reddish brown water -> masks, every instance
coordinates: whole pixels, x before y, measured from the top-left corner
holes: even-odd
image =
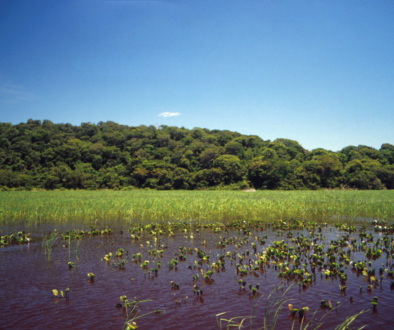
[[[55,242],[52,260],[48,263],[47,256],[43,254],[40,241],[20,246],[8,246],[0,249],[1,262],[0,279],[0,306],[1,314],[0,329],[122,329],[126,318],[125,309],[115,307],[121,295],[142,300],[149,299],[153,301],[140,305],[140,314],[159,309],[166,312],[158,314],[153,313],[138,320],[139,329],[219,329],[215,314],[228,312],[221,317],[251,316],[253,299],[248,290],[240,291],[235,267],[226,258],[226,269],[212,275],[215,281],[211,284],[204,283],[200,278],[199,285],[204,293],[202,297],[193,296],[193,276],[199,271],[188,269],[198,259],[195,252],[184,262],[179,262],[177,269],[169,270],[168,263],[181,246],[200,248],[203,240],[207,240],[207,250],[211,252],[211,262],[217,261],[217,255],[235,251],[235,245],[228,245],[224,250],[213,247],[219,240],[219,236],[226,237],[237,236],[236,232],[215,234],[203,231],[192,240],[180,234],[170,237],[162,236],[162,242],[168,246],[161,259],[162,265],[157,276],[145,276],[139,264],[128,261],[123,271],[100,260],[106,253],[115,251],[121,247],[133,254],[139,252],[143,254],[143,260],[150,260],[149,269],[154,266],[153,257],[148,254],[145,240],[132,241],[126,227],[124,234],[120,234],[120,227],[113,227],[115,233],[110,236],[87,237],[81,241],[78,254],[79,260],[75,258],[75,240],[72,241],[71,260],[75,262],[75,269],[68,269],[69,250],[61,245],[69,243],[59,239]],[[363,276],[346,267],[345,271],[348,275],[346,294],[340,292],[338,278],[326,279],[317,273],[316,279],[308,289],[300,289],[297,284],[292,286],[286,296],[296,308],[307,306],[311,309],[306,315],[306,320],[314,319],[316,325],[324,314],[324,325],[319,329],[333,329],[347,317],[363,310],[370,309],[353,323],[355,328],[368,323],[371,330],[385,326],[390,330],[393,318],[392,310],[393,292],[390,288],[390,279],[384,279],[381,286],[369,293]],[[253,329],[263,328],[263,318],[266,298],[282,280],[277,277],[277,272],[271,265],[266,271],[243,277],[247,284],[260,284],[260,299],[256,298],[256,308]],[[276,329],[292,329],[292,320],[286,302],[280,311]],[[328,313],[319,307],[321,299],[330,300],[335,305],[339,300],[341,307]],[[64,290],[66,286],[70,288],[69,298],[53,298],[52,289]],[[267,246],[272,240],[283,239],[268,230],[263,233],[252,233],[252,237],[268,234]],[[41,237],[41,231],[53,229],[47,227],[31,230],[32,237]],[[387,261],[384,257],[372,262],[377,271]],[[334,240],[340,232],[333,229],[322,234]],[[380,297],[377,310],[372,310],[371,299],[375,296]],[[364,252],[357,252],[352,259],[366,260]],[[173,290],[170,284],[171,280],[180,284],[180,290]],[[89,282],[87,274],[92,271],[96,276],[94,282]],[[250,247],[250,243],[237,250],[240,254]],[[300,329],[299,321],[297,317],[295,329]],[[358,233],[353,233],[352,237],[359,239]],[[291,284],[286,282],[283,291]],[[265,247],[258,245],[258,252]],[[181,300],[180,305],[175,303],[176,299]],[[358,289],[363,285],[363,293]],[[355,298],[351,303],[350,296]]]

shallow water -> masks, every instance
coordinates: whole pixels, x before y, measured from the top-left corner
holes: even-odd
[[[41,245],[40,238],[43,231],[53,230],[53,227],[25,228],[37,241],[24,245],[12,245],[0,249],[1,266],[0,275],[0,291],[1,329],[122,329],[126,318],[126,310],[115,307],[121,295],[126,295],[129,299],[136,297],[140,300],[148,299],[153,301],[139,305],[140,315],[158,309],[165,311],[159,314],[154,313],[137,320],[140,329],[218,329],[216,314],[226,312],[222,317],[227,319],[237,316],[251,316],[253,301],[256,305],[253,329],[262,328],[266,299],[276,285],[280,285],[283,280],[277,277],[278,270],[272,265],[242,278],[247,282],[245,290],[240,290],[235,266],[236,260],[231,267],[230,259],[225,257],[226,267],[213,275],[214,283],[204,283],[199,269],[187,269],[199,260],[194,249],[204,247],[201,242],[206,240],[211,262],[218,261],[217,255],[235,251],[240,254],[250,247],[251,241],[256,243],[260,252],[274,240],[288,240],[285,236],[277,238],[277,233],[268,229],[263,232],[253,231],[249,243],[237,249],[232,243],[221,250],[215,246],[221,237],[246,236],[235,232],[213,234],[210,230],[201,230],[199,234],[194,233],[194,239],[179,233],[172,237],[161,236],[163,244],[167,245],[162,258],[148,255],[147,239],[153,244],[153,237],[136,241],[132,240],[126,226],[117,225],[111,235],[105,236],[85,237],[80,242],[77,261],[75,253],[77,241],[72,239],[70,255],[75,264],[74,269],[68,269],[69,249],[61,245],[69,243],[58,238],[55,243],[52,259],[49,263]],[[290,286],[285,298],[293,299],[284,304],[280,311],[276,329],[291,329],[293,321],[286,304],[292,303],[295,308],[310,307],[303,324],[312,318],[315,326],[324,314],[322,329],[333,329],[348,316],[356,314],[362,310],[370,309],[353,323],[356,328],[367,323],[372,330],[385,326],[391,328],[392,321],[391,304],[394,293],[390,287],[390,278],[385,278],[379,287],[367,293],[368,283],[363,276],[345,266],[348,275],[346,294],[339,291],[339,278],[327,279],[317,271],[315,279],[307,289],[300,289],[298,284],[291,285],[294,281],[284,281],[283,288],[277,291],[279,295]],[[123,271],[100,260],[105,254],[116,251],[121,247],[127,250],[130,258]],[[156,266],[155,262],[160,260],[162,264],[157,276],[144,275],[139,263],[131,262],[131,255],[141,251],[144,260],[150,260],[149,269]],[[169,269],[168,263],[179,250],[179,246],[193,247],[193,255],[186,254],[187,260],[179,263],[176,269]],[[322,231],[326,245],[343,233],[333,228]],[[192,275],[200,273],[199,287],[203,290],[203,296],[194,296]],[[330,300],[335,307],[338,300],[342,306],[330,312],[320,308],[321,299]],[[52,289],[63,290],[70,287],[69,298],[53,298]],[[260,283],[260,294],[255,297],[249,293],[248,285]],[[268,235],[267,243],[261,246],[253,237]],[[384,256],[373,262],[373,268],[379,269],[386,260]],[[352,255],[352,260],[366,260],[364,252],[357,252]],[[375,296],[379,296],[379,304],[376,310],[372,310],[371,299]],[[90,271],[97,275],[93,282],[89,281],[87,275]],[[171,289],[171,281],[181,284],[179,290]],[[299,329],[301,320],[297,317],[294,329]],[[360,241],[358,233],[354,233],[349,236]],[[296,237],[298,232],[307,236],[307,231],[293,231]],[[11,228],[2,228],[3,233]],[[180,304],[175,303],[176,299],[181,300]],[[358,289],[363,285],[363,293]],[[380,235],[373,233],[374,238]],[[205,263],[203,269],[208,270]],[[121,234],[120,229],[126,230]],[[83,227],[73,225],[79,229]],[[351,303],[350,296],[354,298]]]

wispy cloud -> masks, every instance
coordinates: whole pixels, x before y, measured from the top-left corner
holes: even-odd
[[[157,116],[166,117],[180,116],[180,113],[176,112],[164,112],[160,114]]]
[[[23,101],[23,102],[35,100],[37,97],[36,95],[27,89],[23,86],[9,83],[1,83],[0,86],[0,102],[4,103],[8,103],[10,104],[19,102]]]

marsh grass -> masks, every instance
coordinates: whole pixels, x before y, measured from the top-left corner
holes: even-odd
[[[263,322],[263,327],[259,329],[270,330],[275,329],[278,317],[278,313],[282,308],[285,303],[291,299],[286,299],[286,295],[288,291],[292,285],[291,285],[280,295],[279,291],[282,287],[275,289],[270,293],[266,299],[264,311]],[[227,322],[226,329],[229,329],[233,327],[240,329],[244,328],[244,324],[246,320],[249,320],[249,328],[252,329],[253,323],[258,306],[258,303],[265,297],[262,295],[258,298],[253,298],[252,303],[251,316],[237,316],[230,319],[218,318],[228,312],[219,313],[216,316],[219,329],[222,329],[222,324]]]
[[[362,311],[355,315],[349,317],[345,319],[345,321],[336,327],[334,330],[346,330],[350,329],[349,327],[351,323],[356,320],[357,317],[364,313],[368,312],[368,310],[366,311]],[[363,325],[363,326],[357,329],[357,330],[361,330],[367,327],[369,325]]]
[[[43,234],[42,237],[42,247],[44,250],[44,254],[47,255],[48,261],[49,262],[50,262],[53,248],[54,242],[55,242],[57,238],[57,234],[56,230],[49,235],[47,234]]]
[[[137,308],[139,304],[152,301],[153,300],[141,300],[134,304],[133,307],[129,313],[127,313],[127,317],[122,329],[123,330],[128,330],[137,329],[138,327],[136,324],[134,328],[134,324],[136,320],[147,315],[154,313],[156,311],[153,311],[146,313],[142,315],[138,315],[139,311],[138,312]]]
[[[276,288],[267,296],[265,303],[262,325],[262,327],[258,327],[257,330],[275,330],[277,324],[279,313],[282,309],[284,304],[293,299],[287,298],[287,294],[293,283],[281,295],[280,293],[282,286]],[[220,313],[216,315],[217,323],[219,329],[222,329],[223,324],[225,324],[227,330],[234,328],[242,329],[248,326],[244,323],[249,321],[249,329],[252,330],[257,309],[261,300],[264,300],[264,294],[259,297],[252,300],[252,308],[250,316],[238,316],[228,319],[222,318],[227,312]],[[307,322],[305,317],[301,317],[300,330],[316,330],[324,325],[323,319],[329,314],[340,307],[340,305],[325,313],[313,326],[313,321],[315,317],[317,310],[313,313],[312,317]],[[345,330],[349,329],[350,324],[354,322],[358,316],[365,313],[367,311],[362,311],[357,314],[346,318],[342,323],[337,326],[334,330]],[[292,325],[291,330],[295,329],[296,318],[294,318]],[[364,329],[367,325],[365,325],[357,329],[358,330]]]
[[[354,221],[362,217],[389,220],[394,220],[394,191],[325,191],[259,191],[252,193],[247,193],[240,191],[151,191],[139,190],[126,192],[120,191],[70,191],[24,192],[0,192],[0,221],[3,225],[14,224],[40,224],[45,223],[58,224],[72,222],[84,222],[92,224],[100,220],[112,221],[116,220],[129,221],[170,221],[207,222],[216,221],[223,222],[239,219],[258,219],[268,223],[280,219],[308,219],[319,222]]]

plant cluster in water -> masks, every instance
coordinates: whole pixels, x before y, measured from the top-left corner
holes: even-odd
[[[19,244],[26,244],[33,241],[34,240],[30,238],[30,233],[27,234],[23,231],[19,231],[19,232],[6,235],[2,235],[0,239],[0,246],[3,247],[8,245]]]
[[[104,228],[102,229],[96,228],[93,226],[91,226],[91,230],[81,230],[75,229],[66,231],[65,234],[61,234],[63,240],[69,240],[70,238],[75,239],[81,239],[85,237],[87,235],[107,235],[112,233],[112,229],[108,228]]]
[[[234,285],[254,300],[262,297],[267,288],[264,283],[253,284],[253,280],[247,280],[247,276],[266,273],[270,269],[276,271],[279,282],[286,286],[292,282],[298,285],[300,290],[315,286],[318,279],[325,280],[338,281],[340,295],[346,295],[349,270],[364,279],[360,292],[364,289],[371,292],[384,285],[384,274],[393,281],[386,284],[394,287],[394,272],[392,263],[394,225],[381,220],[372,222],[372,230],[367,231],[367,225],[355,226],[344,223],[335,223],[334,227],[339,233],[335,239],[329,239],[325,236],[334,228],[326,224],[303,220],[291,219],[274,221],[269,225],[253,220],[239,220],[228,223],[192,224],[187,222],[167,223],[135,224],[129,228],[133,252],[122,248],[104,255],[101,261],[123,270],[131,258],[130,267],[136,264],[146,277],[157,277],[162,266],[162,258],[167,252],[168,246],[163,243],[164,236],[184,236],[189,243],[183,244],[169,259],[168,270],[175,271],[183,263],[190,271],[190,291],[196,299],[206,295],[210,285],[215,285],[215,281],[226,268],[233,268],[237,275]],[[309,307],[289,304],[290,316],[298,315],[301,319],[309,311]],[[219,253],[213,255],[202,235],[208,232],[216,234],[213,246]],[[310,301],[315,308],[321,307],[324,311],[334,309],[330,300]],[[121,296],[121,301],[127,311],[137,301],[129,301],[126,296]],[[76,230],[67,234],[69,239],[90,233]],[[372,261],[385,257],[382,267],[378,269],[372,267]],[[180,286],[176,281],[171,281],[171,290],[179,290]],[[269,227],[276,237],[269,237],[263,232]],[[372,299],[372,307],[377,310],[378,296]],[[92,272],[87,275],[92,280],[95,276]],[[177,298],[175,302],[178,306],[182,301]],[[73,267],[73,263],[69,261],[69,267]],[[137,251],[136,246],[140,246],[141,250]],[[101,230],[96,231],[102,235]]]

